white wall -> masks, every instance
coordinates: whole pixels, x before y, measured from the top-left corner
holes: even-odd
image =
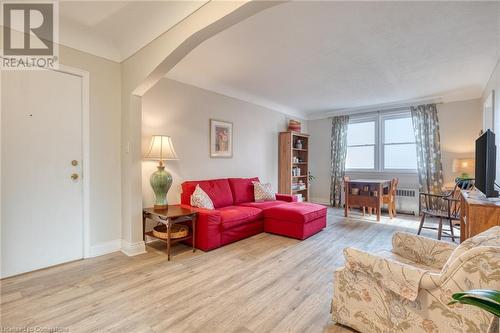
[[[440,125],[443,170],[445,183],[453,182],[454,178],[459,175],[452,172],[452,162],[455,157],[474,157],[474,143],[482,125],[482,117],[481,100],[471,100],[440,104],[437,106]],[[307,121],[310,135],[310,164],[311,172],[316,178],[311,187],[311,200],[317,202],[328,203],[330,194],[330,146],[331,118]],[[384,178],[399,177],[401,188],[408,187],[412,188],[418,186],[418,179],[416,174],[392,173],[356,173],[346,173],[353,178]]]
[[[168,194],[168,201],[172,204],[180,202],[180,184],[184,181],[217,178],[258,176],[262,181],[270,182],[277,191],[278,175],[278,132],[286,130],[289,117],[281,113],[239,100],[164,78],[142,97],[142,147],[143,155],[147,149],[152,134],[171,135],[179,161],[167,161],[166,168],[172,174],[174,181],[171,189]],[[209,157],[209,119],[228,121],[233,123],[233,159],[213,159]],[[149,177],[156,169],[157,162],[143,161],[143,171],[142,182],[144,206],[151,206],[154,202],[154,195],[149,183]]]
[[[92,250],[109,246],[111,241],[117,246],[121,237],[121,161],[120,157],[121,137],[121,83],[120,64],[64,46],[60,46],[60,63],[87,71],[90,75],[90,238],[91,252],[100,250]]]
[[[494,114],[490,115],[486,114],[483,114],[484,124],[484,129],[490,128],[494,131],[496,135],[497,157],[497,164],[496,183],[500,182],[500,59],[491,76],[489,81],[486,86],[481,100],[481,104],[484,105],[484,103],[493,89],[495,91]]]
[[[438,105],[438,113],[440,128],[443,174],[445,183],[453,183],[455,178],[461,174],[452,173],[452,163],[454,158],[474,158],[475,154],[475,141],[479,135],[482,127],[482,104],[480,99],[447,103]]]

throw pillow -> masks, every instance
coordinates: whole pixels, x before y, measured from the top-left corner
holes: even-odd
[[[270,200],[276,200],[276,197],[274,191],[273,191],[270,183],[267,183],[253,182],[254,186],[254,196],[255,202]]]
[[[191,201],[191,206],[195,207],[208,209],[213,210],[214,206],[212,201],[206,192],[198,185],[197,184],[195,190],[191,196],[190,203]]]

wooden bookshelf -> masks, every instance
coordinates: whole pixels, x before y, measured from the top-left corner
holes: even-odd
[[[304,201],[309,201],[309,186],[308,182],[309,162],[309,157],[308,153],[309,145],[309,135],[302,133],[287,131],[289,132],[280,132],[279,137],[279,193],[288,194],[301,194]],[[297,142],[299,139],[302,143],[302,148],[297,148]],[[294,174],[294,169],[300,170],[299,174]],[[299,182],[303,183],[303,188],[298,187]]]

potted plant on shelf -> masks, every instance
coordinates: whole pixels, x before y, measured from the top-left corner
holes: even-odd
[[[314,176],[309,172],[308,173],[308,182],[309,184],[314,181],[316,177]]]

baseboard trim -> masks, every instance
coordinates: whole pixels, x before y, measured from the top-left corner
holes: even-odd
[[[135,256],[141,254],[146,253],[145,245],[144,241],[137,242],[135,243],[131,243],[127,241],[122,239],[121,242],[121,252],[122,252],[128,256]]]
[[[90,246],[89,252],[88,253],[86,257],[89,258],[95,257],[107,254],[118,251],[120,251],[121,247],[121,239],[118,239],[110,241]]]

